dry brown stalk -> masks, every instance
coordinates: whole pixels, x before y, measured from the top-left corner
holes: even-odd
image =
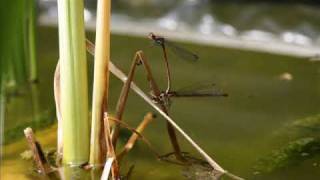
[[[115,118],[121,121],[122,120],[122,116],[124,112],[130,88],[130,86],[134,76],[137,56],[135,56],[132,63],[129,74],[128,73],[128,78],[124,84],[121,91],[120,96],[117,103],[116,109],[116,113]],[[111,134],[113,146],[116,148],[117,141],[119,136],[119,124],[115,124],[117,125],[113,126]]]
[[[37,142],[33,132],[31,128],[29,127],[24,130],[24,133],[27,140],[29,147],[33,154],[34,160],[39,172],[44,175],[49,173],[53,171],[53,170],[49,164],[45,156],[39,143],[40,142]]]
[[[107,159],[108,159],[112,158],[113,160],[111,171],[112,172],[112,176],[114,180],[118,180],[120,177],[119,167],[115,152],[115,150],[113,146],[111,137],[110,128],[108,117],[108,115],[109,114],[105,113],[104,122],[104,127],[105,137],[107,148]],[[104,168],[108,168],[106,165]],[[103,170],[106,171],[108,170]]]
[[[96,47],[94,50],[95,55],[94,58],[94,69],[93,86],[92,109],[92,115],[90,155],[90,163],[94,166],[105,162],[106,158],[110,158],[111,157],[116,158],[113,146],[111,142],[109,121],[104,121],[104,112],[107,112],[108,106],[109,75],[110,47],[110,32],[111,0],[97,0],[97,7],[96,30],[95,39]],[[116,172],[115,168],[112,168],[112,174],[114,178],[119,176]],[[113,160],[113,167],[116,167],[117,160]],[[108,148],[106,150],[104,145]]]

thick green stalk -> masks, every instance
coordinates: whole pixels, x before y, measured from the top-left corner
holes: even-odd
[[[88,161],[89,155],[89,137],[88,104],[87,70],[85,40],[84,17],[83,11],[84,7],[82,0],[58,0],[59,39],[60,65],[60,87],[61,97],[60,102],[61,108],[63,136],[63,163],[66,164],[80,165]]]

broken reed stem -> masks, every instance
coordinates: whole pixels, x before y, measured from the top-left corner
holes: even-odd
[[[112,157],[110,158],[108,158],[104,166],[104,167],[101,178],[100,180],[108,180],[109,178],[110,171],[112,167],[112,162],[113,164],[114,158]]]
[[[30,149],[32,151],[34,159],[34,161],[38,169],[41,174],[47,174],[53,171],[53,170],[49,164],[45,156],[39,143],[40,142],[37,142],[33,132],[31,128],[29,127],[24,130],[24,133]]]
[[[106,113],[105,112],[106,118],[104,118],[104,127],[105,137],[107,148],[107,158],[114,158],[114,159],[111,170],[112,174],[112,176],[113,180],[118,180],[120,177],[120,170],[117,159],[116,160],[116,155],[115,150],[113,146],[111,137],[110,126],[108,118],[108,114]]]
[[[169,123],[194,147],[198,152],[211,166],[214,169],[222,174],[230,175],[232,174],[228,172],[224,169],[214,160],[185,132],[184,131],[178,124],[176,124],[174,120],[159,107],[155,104],[151,98],[147,95],[132,81],[130,86],[133,91],[138,95],[147,103],[163,116],[167,121]],[[128,78],[121,70],[110,61],[109,64],[109,69],[112,74],[113,74],[123,82],[125,83]],[[87,40],[86,43],[88,52],[92,54],[94,57],[94,44]]]
[[[108,98],[109,76],[110,47],[110,22],[111,0],[98,0],[97,7],[96,38],[95,36],[96,47],[94,51],[95,54],[94,59],[94,79],[93,86],[92,109],[92,117],[91,136],[90,159],[90,164],[93,166],[98,166],[105,163],[106,157],[106,152],[110,156],[115,153],[111,151],[111,147],[106,149],[105,145],[109,146],[113,144],[110,144],[108,139],[110,135],[109,131],[110,131],[108,122],[103,120],[104,112],[107,112]]]
[[[140,136],[136,133],[133,133],[129,139],[126,144],[117,156],[118,163],[119,162],[120,162],[125,155],[132,149],[136,142],[139,137]],[[143,120],[138,126],[135,131],[141,134],[149,123],[154,119],[155,115],[149,112],[149,113],[146,114]]]

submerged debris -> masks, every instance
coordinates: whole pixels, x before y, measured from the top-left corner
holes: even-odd
[[[207,163],[201,162],[197,163],[196,162],[184,167],[182,171],[182,175],[188,179],[197,180],[215,180],[219,178],[219,176],[216,176],[216,173],[214,173],[213,168]]]
[[[293,79],[293,75],[292,74],[288,72],[285,72],[279,75],[279,79],[285,81],[291,81]]]
[[[24,152],[20,153],[20,157],[24,160],[31,160],[33,157],[33,152],[30,150],[25,150]]]
[[[25,136],[34,159],[34,161],[37,167],[37,170],[42,174],[47,174],[53,171],[53,170],[49,164],[40,145],[40,144],[36,139],[34,135],[33,130],[30,128],[26,128],[24,131]]]
[[[176,161],[174,155],[174,153],[169,153],[160,157],[160,159],[167,162],[176,164],[181,165],[183,166],[182,170],[182,174],[186,179],[199,180],[215,180],[219,179],[222,174],[223,173],[219,172],[212,168],[212,167],[208,162],[198,158],[192,156],[188,153],[186,152],[182,152],[182,157],[184,158],[184,162]]]

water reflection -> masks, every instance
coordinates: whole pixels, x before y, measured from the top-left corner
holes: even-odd
[[[288,43],[292,43],[302,45],[311,45],[312,41],[310,38],[305,35],[293,32],[285,32],[280,35],[280,36],[282,40]]]

